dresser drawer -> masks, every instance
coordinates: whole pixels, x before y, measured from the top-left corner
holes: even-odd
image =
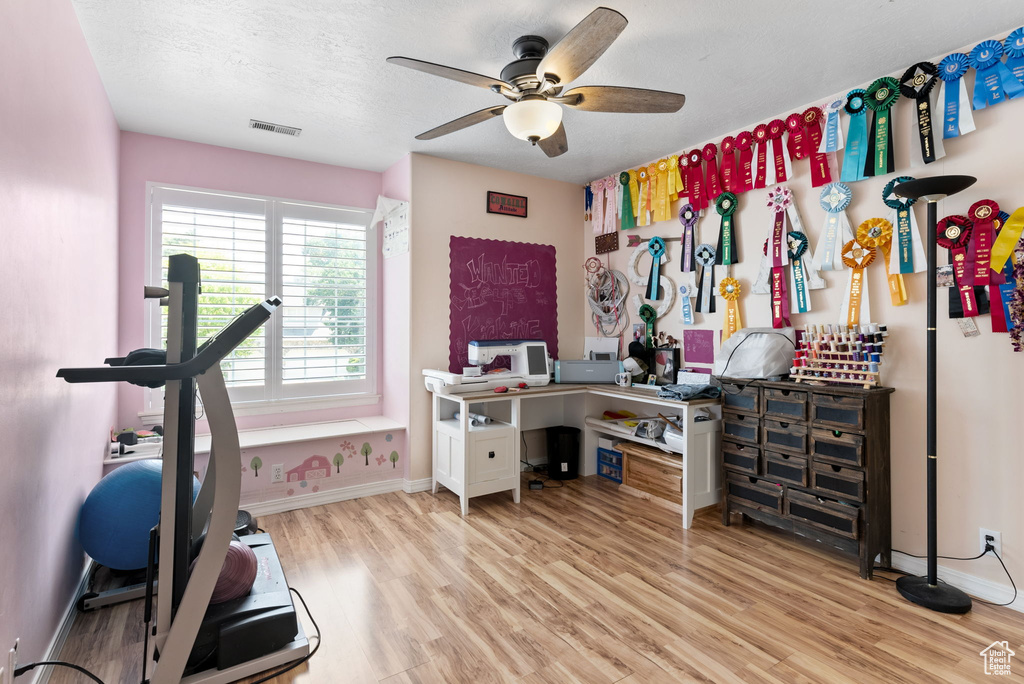
[[[864,437],[859,434],[837,430],[830,430],[818,428],[811,428],[811,455],[814,462],[823,462],[846,466],[864,466]]]
[[[783,487],[754,477],[728,473],[726,484],[727,496],[730,502],[751,507],[760,510],[776,514],[781,514],[783,509]]]
[[[760,419],[756,416],[735,413],[723,410],[723,426],[724,436],[731,441],[757,445],[760,435]]]
[[[765,452],[771,450],[799,454],[806,454],[808,443],[808,428],[804,423],[764,419],[763,423],[764,441]]]
[[[859,525],[860,507],[844,504],[840,502],[815,496],[790,489],[786,499],[786,513],[793,521],[826,531],[835,535],[852,539],[859,539]]]
[[[806,421],[808,414],[808,404],[809,392],[779,388],[765,387],[763,390],[764,416],[778,417],[784,420]]]
[[[749,384],[743,385],[735,383],[723,382],[721,387],[722,393],[723,409],[754,415],[759,415],[761,411],[761,395],[760,388]]]
[[[811,400],[811,416],[812,424],[816,426],[837,427],[860,432],[864,431],[864,400],[859,397],[854,397],[813,393]]]
[[[663,453],[659,450],[639,445],[621,446],[623,459],[622,474],[622,484],[680,505],[682,504],[682,484],[683,480],[682,459],[680,455]]]
[[[764,476],[773,480],[803,486],[807,486],[808,474],[807,461],[806,457],[802,456],[766,451],[764,456],[763,467]]]
[[[832,495],[864,502],[865,484],[865,471],[824,463],[814,463],[811,470],[811,487],[817,491],[826,495]]]
[[[730,470],[755,475],[759,474],[760,451],[758,447],[737,443],[722,441],[722,455],[724,467]]]

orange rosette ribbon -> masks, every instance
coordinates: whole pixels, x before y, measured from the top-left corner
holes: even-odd
[[[892,246],[893,226],[888,220],[880,218],[872,218],[861,223],[857,230],[856,241],[864,246],[878,248],[883,253],[891,301],[894,306],[902,306],[908,302],[908,298],[903,275],[899,273],[891,273],[890,268],[890,258]]]
[[[850,269],[850,276],[847,297],[842,309],[840,318],[841,322],[845,311],[845,325],[853,326],[860,323],[862,304],[864,309],[868,309],[867,302],[867,283],[863,270],[874,261],[877,253],[875,248],[871,246],[864,246],[854,240],[845,244],[842,253],[843,263]]]

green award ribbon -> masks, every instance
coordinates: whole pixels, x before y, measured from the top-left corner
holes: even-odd
[[[619,181],[623,187],[622,196],[621,215],[621,230],[627,230],[635,227],[635,215],[633,209],[631,193],[629,185],[630,181],[630,175],[628,171],[622,171],[619,176]]]
[[[892,135],[891,109],[900,97],[900,83],[893,77],[883,77],[876,80],[869,86],[864,95],[865,103],[872,112],[873,119],[868,142],[868,151],[864,172],[866,176],[886,175],[893,172],[895,168]]]
[[[730,192],[725,192],[718,196],[715,203],[717,212],[721,215],[721,226],[716,254],[715,265],[731,265],[739,262],[738,250],[734,234],[733,218],[737,205],[737,198],[735,194]]]

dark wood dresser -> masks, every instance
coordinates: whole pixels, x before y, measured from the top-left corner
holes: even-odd
[[[891,560],[890,464],[890,388],[865,389],[763,381],[722,379],[723,431],[721,446],[723,473],[722,521],[729,526],[731,513],[740,513],[753,519],[858,554],[861,578],[871,579],[875,556],[881,553],[881,564],[889,567]]]

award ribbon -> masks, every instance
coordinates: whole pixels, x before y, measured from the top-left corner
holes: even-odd
[[[638,170],[629,170],[629,191],[631,199],[632,210],[634,221],[633,225],[636,226],[636,218],[639,212],[639,195],[638,174]]]
[[[1020,241],[1021,235],[1024,230],[1024,206],[1014,211],[1002,225],[991,251],[990,268],[998,272],[1002,271],[1005,264],[1009,261],[1015,245]]]
[[[780,119],[773,119],[767,126],[768,137],[771,142],[773,159],[772,168],[774,179],[768,182],[771,184],[785,182],[789,177],[791,173],[791,169],[789,160],[785,152],[782,136],[786,130],[786,124]]]
[[[842,246],[853,239],[852,229],[845,211],[852,199],[852,190],[845,183],[830,183],[821,190],[820,201],[821,207],[826,211],[826,217],[821,237],[813,258],[814,265],[817,270],[836,271],[843,269]]]
[[[727,136],[722,140],[721,145],[722,158],[721,175],[722,189],[727,192],[738,192],[736,185],[737,174],[735,154],[734,153],[736,145],[735,140],[732,136]]]
[[[916,111],[916,124],[920,145],[920,156],[925,165],[942,158],[945,154],[942,142],[942,136],[935,136],[933,110],[933,101],[937,93],[935,86],[940,80],[938,76],[938,67],[929,62],[919,62],[906,70],[900,82],[900,93],[904,97],[915,101]]]
[[[1003,43],[1003,47],[1007,57],[1006,66],[1019,81],[1024,85],[1024,26],[1010,33]]]
[[[585,222],[592,220],[592,210],[594,195],[594,193],[590,183],[585,188],[585,213],[584,218]]]
[[[637,226],[641,227],[649,225],[648,214],[650,208],[649,201],[649,193],[650,179],[646,167],[642,167],[637,170],[637,177],[639,192],[639,202],[637,205]]]
[[[872,110],[873,122],[871,127],[872,133],[868,138],[868,151],[864,170],[865,176],[879,176],[894,172],[895,167],[892,134],[891,110],[900,96],[898,81],[891,77],[883,77],[874,81],[866,90],[864,98],[868,108]]]
[[[786,282],[787,278],[783,267],[771,267],[770,280],[772,315],[772,327],[778,329],[791,326],[789,315],[789,302]]]
[[[594,233],[603,233],[604,224],[605,188],[605,179],[602,178],[591,183],[594,193],[594,200],[592,218],[592,228]]]
[[[660,299],[659,293],[660,285],[660,265],[661,257],[665,254],[666,248],[664,240],[660,237],[651,237],[648,243],[648,251],[652,257],[652,261],[649,278],[647,283],[646,298],[653,301]]]
[[[892,209],[887,219],[894,227],[895,236],[894,240],[898,261],[897,273],[904,274],[921,272],[927,270],[927,260],[920,233],[912,207],[916,203],[916,199],[899,197],[894,192],[895,187],[914,178],[909,176],[901,176],[891,179],[884,187],[882,193],[883,202]]]
[[[662,159],[654,164],[656,179],[656,193],[654,222],[659,222],[669,220],[670,214],[670,203],[669,196],[670,192],[668,171],[669,167],[667,159]]]
[[[848,93],[846,99],[845,110],[850,119],[842,169],[840,179],[843,183],[859,181],[867,178],[864,172],[868,156],[868,132],[867,125],[865,91],[860,89],[855,89]]]
[[[959,293],[959,307],[955,305],[956,300],[951,289],[949,318],[974,317],[979,315],[979,307],[973,286],[964,283],[966,272],[967,250],[973,228],[971,222],[966,216],[953,215],[944,218],[938,222],[936,238],[938,246],[948,249],[950,253],[950,260],[954,267],[955,288]]]
[[[712,291],[714,278],[715,250],[710,244],[705,243],[697,246],[695,256],[697,263],[702,266],[698,284],[698,296],[696,306],[696,311],[704,313],[715,313],[715,298]]]
[[[627,230],[635,227],[635,218],[632,201],[632,194],[630,186],[631,180],[631,172],[624,171],[619,174],[619,181],[622,186],[621,225],[621,230]]]
[[[785,124],[788,132],[787,147],[791,160],[800,160],[806,157],[808,153],[806,142],[806,137],[802,115],[798,113],[793,113],[787,117]]]
[[[680,221],[684,228],[684,232],[682,236],[682,249],[683,255],[681,267],[681,272],[686,273],[695,271],[694,258],[694,230],[699,216],[692,204],[688,203],[680,207],[678,215]]]
[[[854,240],[846,243],[843,248],[843,263],[851,269],[848,285],[848,291],[840,310],[840,323],[850,326],[859,324],[862,318],[866,321],[870,321],[870,309],[867,284],[864,269],[875,259],[876,253],[874,247],[864,247]]]
[[[758,274],[752,286],[752,292],[756,294],[770,294],[770,278],[771,268],[768,257],[768,247],[769,239],[766,239],[763,245],[762,252],[762,257],[759,266]]]
[[[693,310],[689,298],[693,295],[692,286],[683,284],[679,289],[681,300],[681,322],[685,325],[692,325],[694,322]]]
[[[705,195],[706,191],[704,187],[704,182],[701,162],[703,157],[700,150],[695,149],[688,153],[688,166],[690,174],[688,185],[690,192],[689,196],[690,202],[698,212],[708,207],[708,201]]]
[[[649,304],[643,303],[638,308],[638,316],[645,324],[646,329],[645,346],[648,350],[653,348],[654,326],[658,316],[657,310]]]
[[[824,133],[822,140],[818,148],[818,152],[825,153],[834,153],[843,147],[843,137],[839,114],[844,106],[844,101],[841,97],[831,101],[824,107],[823,111],[825,116]]]
[[[1009,308],[1013,298],[1013,293],[1016,288],[1016,282],[1013,276],[1013,261],[1008,259],[1000,276],[1001,282],[995,286],[990,286],[990,291],[992,327],[992,332],[1008,332],[1015,327]]]
[[[687,154],[683,153],[678,158],[678,170],[680,178],[680,186],[679,195],[689,198],[690,191],[689,186],[689,162]]]
[[[616,220],[620,202],[618,196],[618,192],[621,186],[613,175],[605,179],[606,204],[605,211],[604,233],[612,233],[616,232]]]
[[[753,184],[753,189],[760,189],[766,187],[767,181],[767,148],[769,140],[767,125],[761,124],[753,129],[753,138],[757,146],[756,151],[756,166],[754,171]]]
[[[738,243],[734,235],[733,216],[737,206],[737,197],[733,193],[725,192],[718,197],[715,203],[717,212],[721,215],[721,225],[716,254],[716,265],[731,265],[739,262]]]
[[[658,174],[657,161],[646,167],[649,183],[649,187],[648,208],[650,212],[650,223],[652,224],[658,221],[658,205],[657,207],[659,189],[658,184],[659,178]]]
[[[705,162],[706,176],[707,182],[705,188],[708,200],[712,201],[723,192],[720,181],[717,163],[717,159],[718,147],[713,143],[707,143],[702,150],[702,155]]]
[[[971,104],[963,77],[967,72],[970,61],[965,53],[951,53],[941,60],[938,66],[940,78],[942,82],[938,100],[943,103],[943,138],[951,138],[967,134],[975,130]]]
[[[810,152],[810,166],[812,181],[812,187],[820,187],[832,181],[832,177],[828,155],[819,151],[822,141],[821,120],[824,113],[817,107],[810,107],[802,115],[805,129],[807,133]]]
[[[891,301],[894,306],[903,306],[908,300],[903,274],[890,272],[890,257],[893,233],[893,227],[890,221],[879,218],[872,218],[860,224],[857,231],[857,242],[864,246],[878,249],[883,253]]]
[[[738,185],[732,192],[746,192],[753,189],[753,153],[752,149],[753,139],[753,134],[748,131],[744,131],[736,136],[736,147],[739,152],[739,167],[736,181]]]
[[[994,40],[987,40],[980,43],[969,54],[970,64],[976,71],[973,105],[976,110],[1000,103],[1005,99],[1014,99],[1024,94],[1024,86],[1002,62],[1003,44]]]
[[[741,317],[738,305],[738,299],[741,292],[741,287],[739,281],[731,277],[727,277],[720,282],[719,287],[719,293],[727,301],[727,306],[721,340],[723,342],[742,327]]]
[[[686,196],[686,188],[680,173],[679,158],[676,154],[669,157],[669,167],[670,187],[674,186],[669,198],[674,201],[682,197]]]
[[[770,265],[774,268],[788,265],[788,246],[786,242],[785,220],[787,211],[792,204],[792,193],[786,187],[778,186],[768,193],[767,200],[767,206],[774,211],[773,227],[770,235],[768,253]]]
[[[972,238],[969,246],[968,265],[973,265],[973,272],[966,272],[964,284],[971,284],[977,286],[989,286],[999,273],[991,271],[991,253],[993,244],[995,240],[996,224],[1000,212],[998,204],[994,201],[985,199],[975,202],[969,209],[967,215],[973,224]]]
[[[809,247],[809,241],[806,235],[797,231],[790,231],[788,235],[788,249],[793,285],[793,308],[796,313],[805,313],[811,310],[809,295],[808,279],[804,266],[803,258]]]

